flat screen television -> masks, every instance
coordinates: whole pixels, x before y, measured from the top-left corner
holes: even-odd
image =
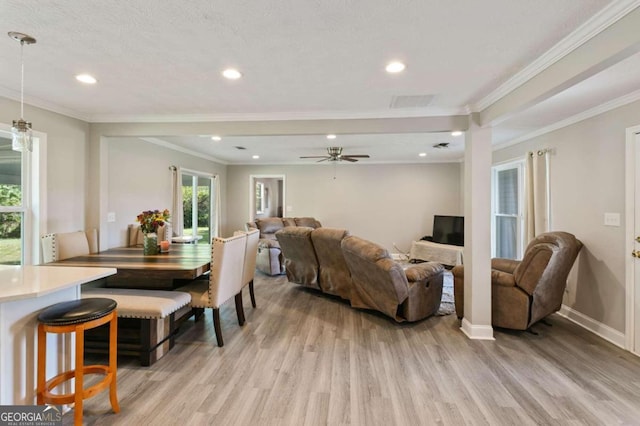
[[[447,244],[459,246],[464,246],[464,217],[460,216],[452,216],[434,215],[433,232],[433,242],[444,244]]]

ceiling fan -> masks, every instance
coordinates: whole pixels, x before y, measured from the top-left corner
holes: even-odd
[[[303,159],[312,158],[321,158],[318,162],[327,161],[333,161],[331,162],[342,161],[357,162],[359,158],[370,158],[370,155],[342,155],[342,147],[327,147],[327,156],[305,156],[299,157]]]

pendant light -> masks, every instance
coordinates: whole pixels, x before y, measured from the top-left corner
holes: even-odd
[[[23,52],[24,44],[30,45],[36,43],[36,39],[26,34],[15,32],[9,32],[8,35],[13,39],[20,42],[21,48],[21,112],[19,120],[13,120],[12,131],[12,149],[16,151],[32,151],[32,123],[24,120],[24,67]]]

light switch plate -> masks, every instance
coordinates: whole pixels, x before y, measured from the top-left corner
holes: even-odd
[[[604,225],[606,226],[610,226],[619,227],[620,225],[620,214],[618,213],[604,213]]]
[[[286,206],[286,210],[287,212],[291,212],[293,211],[293,207],[291,206]]]
[[[107,222],[115,222],[116,220],[116,213],[114,212],[108,212],[107,217]]]

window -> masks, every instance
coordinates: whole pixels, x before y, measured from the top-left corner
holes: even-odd
[[[22,264],[24,251],[23,240],[23,229],[26,205],[23,194],[23,175],[22,152],[11,151],[11,139],[0,137],[0,147],[1,151],[0,164],[0,264]]]
[[[265,192],[265,188],[263,182],[256,182],[255,187],[255,196],[256,210],[256,214],[263,214],[265,209],[265,198],[264,196]]]
[[[216,212],[215,203],[216,197],[215,190],[215,178],[209,175],[199,174],[196,172],[182,171],[183,220],[183,235],[188,236],[201,236],[204,241],[210,241],[213,236],[217,236],[215,212]]]
[[[524,190],[524,161],[516,161],[492,167],[492,257],[515,259],[520,259],[523,251],[524,216],[523,211],[524,202],[523,198]]]

